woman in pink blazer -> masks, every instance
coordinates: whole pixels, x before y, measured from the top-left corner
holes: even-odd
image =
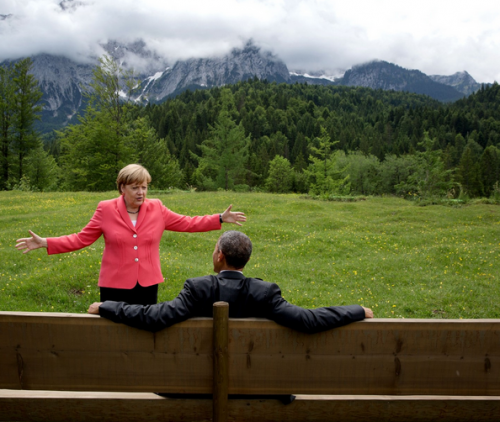
[[[157,303],[158,284],[164,281],[161,271],[159,251],[159,245],[164,230],[183,232],[202,232],[221,229],[221,222],[239,224],[247,219],[242,212],[231,212],[231,205],[221,214],[192,217],[177,214],[166,208],[159,199],[146,199],[147,189],[152,177],[145,168],[136,164],[131,164],[121,170],[116,181],[121,197],[100,202],[91,220],[79,233],[53,238],[43,238],[30,231],[31,237],[17,240],[16,248],[26,253],[32,250],[45,247],[49,255],[74,251],[91,245],[103,234],[105,243],[99,279],[101,301],[110,300],[144,305]]]

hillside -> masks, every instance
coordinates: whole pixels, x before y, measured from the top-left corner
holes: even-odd
[[[241,49],[235,49],[225,56],[219,57],[196,58],[172,63],[149,50],[143,42],[123,43],[111,41],[101,47],[126,70],[134,69],[136,81],[136,89],[132,96],[132,100],[137,103],[160,103],[181,93],[186,90],[206,89],[228,85],[254,78],[281,83],[303,83],[328,86],[333,85],[358,86],[376,89],[401,91],[427,95],[442,102],[450,102],[464,97],[479,89],[480,85],[465,71],[449,76],[428,76],[417,70],[405,69],[394,64],[381,61],[375,61],[355,66],[344,73],[343,77],[335,77],[314,73],[310,74],[291,71],[284,62],[272,54],[263,50],[250,41]],[[42,120],[38,127],[42,132],[48,132],[65,124],[76,121],[75,115],[83,110],[85,102],[82,97],[84,90],[88,89],[94,67],[97,61],[95,57],[84,58],[78,63],[64,57],[41,54],[33,57],[32,73],[39,82],[43,95],[43,107]]]
[[[408,70],[391,63],[380,61],[374,61],[367,64],[356,66],[346,72],[343,77],[338,82],[338,84],[349,86],[360,86],[386,90],[404,91],[427,95],[440,101],[449,102],[457,100],[464,97],[464,94],[458,91],[454,87],[433,80],[428,76],[417,70]]]

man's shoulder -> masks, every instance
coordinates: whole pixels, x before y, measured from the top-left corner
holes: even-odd
[[[214,278],[217,278],[213,275],[205,275],[207,276],[203,276],[195,277],[187,279],[185,283],[194,284],[201,284],[209,282],[213,282]]]
[[[220,279],[227,280],[234,279],[241,280],[245,280],[245,284],[246,283],[255,287],[268,288],[271,286],[275,285],[275,283],[271,283],[263,280],[259,278],[246,277],[242,274],[237,277],[234,277],[234,273],[229,276],[223,272],[217,275],[208,275],[186,279],[186,283],[190,285],[204,285],[209,284],[211,285],[220,283]]]
[[[207,275],[198,277],[190,278],[186,280],[186,284],[194,286],[203,285],[208,285],[218,284],[221,278],[225,280],[232,279],[245,280],[245,283],[253,287],[258,288],[262,288],[267,289],[273,286],[278,286],[274,283],[268,282],[263,280],[259,278],[250,277],[246,277],[242,274],[237,277],[234,277],[234,272],[230,275],[226,274],[223,272],[217,275]]]
[[[185,281],[184,286],[186,288],[193,289],[197,291],[208,289],[210,289],[213,285],[217,284],[218,280],[215,275],[207,275],[198,277],[190,278]]]
[[[190,294],[190,295],[198,300],[207,300],[213,297],[214,292],[217,288],[217,278],[212,275],[190,278],[185,281],[183,291]]]
[[[267,281],[262,280],[264,279],[253,277],[247,277],[246,279],[248,283],[250,283],[256,286],[258,286],[264,288],[268,288],[273,285],[275,284]]]

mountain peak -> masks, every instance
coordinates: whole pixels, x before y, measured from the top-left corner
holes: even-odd
[[[466,70],[461,72],[457,72],[452,75],[447,76],[437,75],[431,75],[429,76],[433,81],[448,85],[453,87],[460,92],[466,95],[469,95],[479,90],[481,85],[475,81],[470,74]]]
[[[255,77],[279,82],[289,82],[290,78],[288,70],[285,64],[275,56],[267,52],[261,52],[260,47],[255,46],[251,40],[241,49],[233,49],[229,55],[221,57],[191,59],[184,61],[179,61],[159,78],[149,78],[147,85],[143,86],[143,95],[147,96],[154,101],[159,101],[188,89],[207,88],[229,84]]]
[[[422,72],[418,70],[409,70],[402,67],[385,61],[375,60],[364,64],[358,65],[347,71],[339,82],[340,84],[350,86],[361,86],[376,89],[404,91],[427,95],[441,101],[454,101],[463,97],[463,94],[454,88],[443,83],[434,81]]]
[[[418,70],[409,70],[395,64],[380,60],[374,60],[354,66],[342,75],[340,70],[325,72],[289,71],[285,63],[269,51],[264,51],[250,39],[240,48],[233,49],[230,53],[223,57],[193,58],[169,65],[164,58],[158,57],[154,51],[149,50],[145,42],[140,39],[126,44],[112,39],[101,46],[106,53],[126,68],[134,68],[139,80],[138,92],[133,99],[137,101],[161,102],[186,90],[203,89],[235,83],[255,77],[273,82],[358,86],[376,89],[404,91],[427,95],[441,101],[454,101],[480,88],[479,84],[465,71],[449,76],[434,75],[430,77]],[[88,87],[92,77],[92,70],[97,61],[96,57],[91,58],[91,63],[77,63],[68,58],[41,54],[33,57],[33,65],[32,72],[38,81],[43,92],[44,109],[42,118],[57,124],[63,124],[79,110],[82,104],[81,86]],[[67,0],[62,2],[65,8],[80,2],[76,1]]]
[[[259,54],[259,53],[261,49],[260,47],[256,45],[253,39],[249,39],[245,44],[242,49],[240,49],[236,48],[231,51],[233,52],[237,52]]]

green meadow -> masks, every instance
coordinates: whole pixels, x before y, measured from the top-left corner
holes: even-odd
[[[310,200],[297,195],[281,195],[258,193],[212,192],[202,193],[178,192],[170,194],[152,192],[148,196],[160,198],[167,207],[181,214],[196,215],[222,212],[231,202],[235,210],[244,211],[249,219],[242,229],[254,242],[254,253],[246,268],[245,275],[279,283],[286,299],[292,303],[309,308],[331,305],[358,304],[372,308],[378,318],[500,318],[500,206],[481,204],[458,207],[432,206],[422,207],[398,198],[370,198],[356,202],[329,202]],[[100,299],[97,281],[104,242],[102,238],[88,248],[71,253],[49,256],[43,248],[24,255],[15,249],[15,239],[28,236],[28,228],[45,238],[77,232],[89,221],[99,201],[115,197],[117,192],[95,193],[35,193],[12,191],[0,193],[0,251],[2,258],[0,266],[0,311],[85,312],[89,304]],[[212,271],[211,254],[220,232],[190,233],[164,232],[160,250],[163,273],[166,279],[159,289],[160,300],[170,300],[180,291],[186,278],[204,275]],[[223,230],[236,229],[234,225],[224,225]]]

